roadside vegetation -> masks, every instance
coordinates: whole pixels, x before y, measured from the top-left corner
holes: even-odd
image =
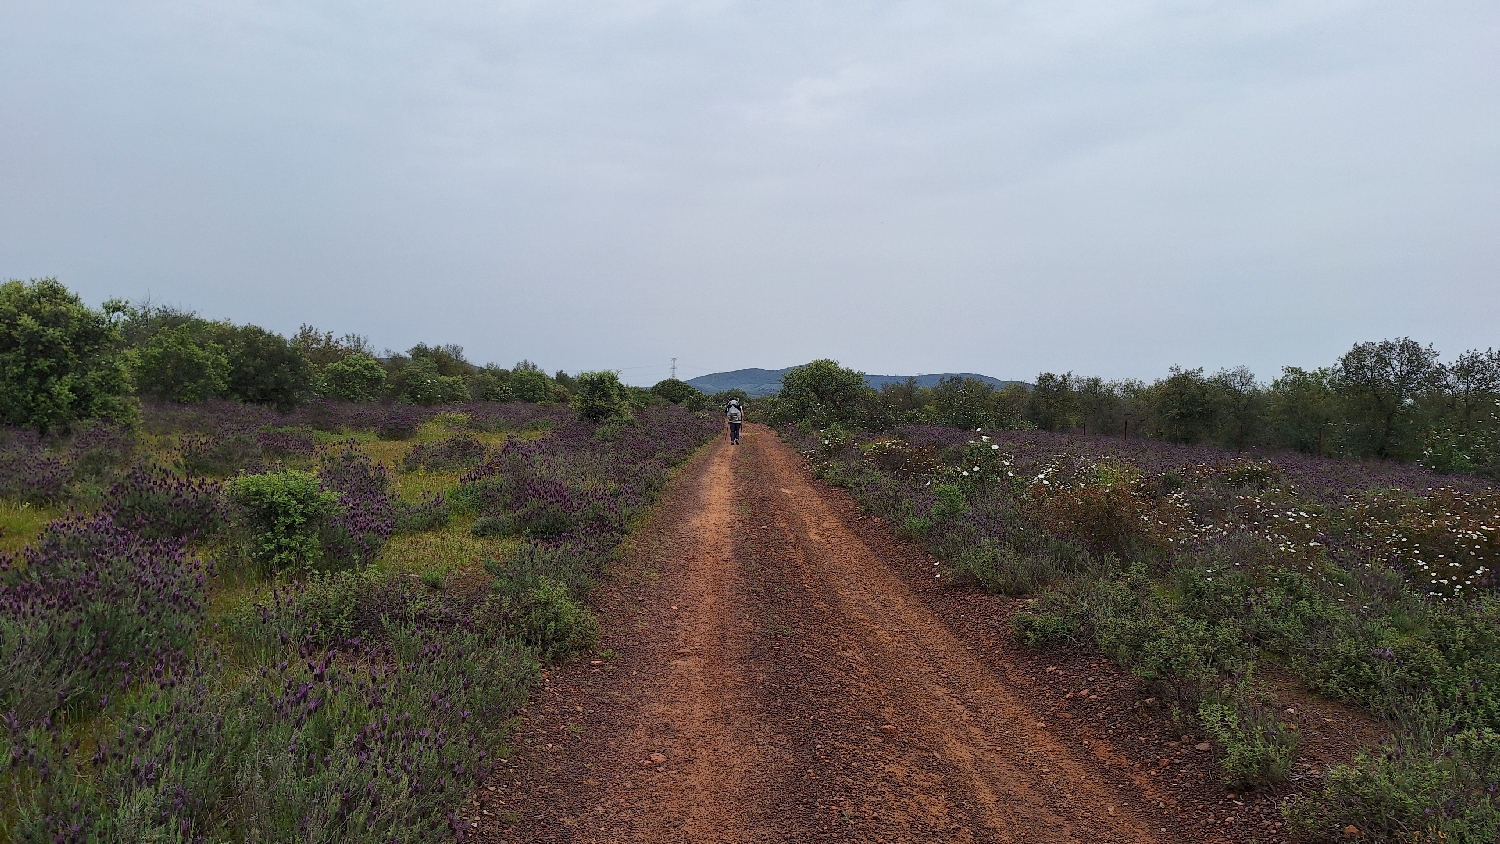
[[[941,562],[933,577],[1029,599],[1014,619],[1015,636],[1031,647],[1096,649],[1142,678],[1173,706],[1173,717],[1211,738],[1226,785],[1238,790],[1282,782],[1297,765],[1298,730],[1278,717],[1275,678],[1290,676],[1318,694],[1363,708],[1390,724],[1391,739],[1293,792],[1283,809],[1294,827],[1314,836],[1340,837],[1350,826],[1379,840],[1489,842],[1500,838],[1500,611],[1495,570],[1500,564],[1500,496],[1483,453],[1463,464],[1470,472],[1442,474],[1414,463],[1319,458],[1318,452],[1373,456],[1380,451],[1354,435],[1376,426],[1363,397],[1335,392],[1347,376],[1340,367],[1323,378],[1329,410],[1321,445],[1309,439],[1305,451],[1225,447],[1234,405],[1219,404],[1197,437],[1172,436],[1174,391],[1199,376],[1180,372],[1117,402],[1141,416],[1133,428],[1084,434],[1082,424],[1045,431],[1060,390],[995,391],[977,382],[944,384],[935,390],[867,390],[858,374],[824,360],[792,371],[780,396],[756,406],[804,454],[821,478],[849,489],[865,507],[929,549]],[[1407,457],[1430,456],[1410,444],[1446,435],[1457,411],[1438,393],[1401,398],[1391,424]],[[1485,386],[1467,395],[1471,442],[1493,442],[1500,383],[1479,379]],[[1431,390],[1455,390],[1452,374],[1432,377]],[[1355,347],[1349,367],[1366,359],[1367,347]],[[1461,361],[1494,360],[1493,353],[1472,353]],[[1282,386],[1256,392],[1270,403]]]
[[[93,312],[54,281],[0,285],[0,584],[0,711],[11,761],[0,777],[0,837],[19,842],[420,841],[464,839],[474,825],[467,804],[476,785],[501,761],[512,715],[544,667],[592,649],[598,629],[587,603],[599,573],[676,465],[720,429],[719,419],[652,392],[626,387],[610,372],[549,376],[534,367],[473,367],[450,345],[375,358],[356,337],[336,340],[309,330],[289,341],[262,329],[118,303]]]

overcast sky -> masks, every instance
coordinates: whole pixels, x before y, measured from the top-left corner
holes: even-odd
[[[968,371],[1025,380],[1044,370],[1154,379],[1172,366],[1248,366],[1267,379],[1283,365],[1325,365],[1356,341],[1410,335],[1452,355],[1500,340],[1500,2],[1110,1],[1105,2],[487,2],[53,0],[0,3],[0,278],[57,277],[95,304],[109,297],[154,300],[291,333],[301,324],[367,335],[377,348],[456,342],[477,362],[531,359],[550,369],[621,369],[632,383],[654,383],[676,355],[682,377],[750,366],[776,368],[826,356],[874,374]]]

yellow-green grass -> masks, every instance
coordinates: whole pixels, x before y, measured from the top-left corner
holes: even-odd
[[[393,537],[382,549],[375,564],[390,573],[419,575],[429,572],[436,572],[444,576],[456,573],[471,575],[481,571],[484,559],[501,559],[515,550],[520,541],[513,538],[475,537],[469,531],[473,518],[455,518],[445,527],[434,531]]]
[[[419,575],[436,571],[445,577],[456,572],[479,573],[485,558],[501,558],[514,550],[516,539],[473,537],[469,532],[473,516],[454,518],[446,527],[424,533],[392,537],[379,554],[375,566],[394,573]],[[413,501],[428,493],[449,491],[455,487],[464,470],[436,472],[400,470],[401,460],[414,445],[414,441],[385,441],[366,434],[352,437],[370,458],[392,470],[392,492],[400,498]],[[218,572],[210,588],[209,617],[221,617],[247,602],[258,600],[269,594],[276,582],[241,572],[232,560],[237,550],[215,547],[190,551],[218,562]],[[15,553],[34,541],[47,523],[63,514],[61,509],[0,500],[0,552]],[[168,462],[175,456],[175,436],[142,436],[140,456]],[[423,425],[415,441],[434,442],[454,435],[453,426],[463,422],[439,419]],[[470,432],[489,447],[497,447],[507,440],[508,433]],[[335,435],[334,440],[349,440],[352,435]]]
[[[62,512],[59,508],[45,507],[24,503],[5,501],[0,503],[0,552],[9,553],[18,552],[35,540],[47,523],[61,516]]]

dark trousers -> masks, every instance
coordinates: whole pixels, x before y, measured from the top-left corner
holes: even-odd
[[[740,438],[741,422],[729,422],[730,432],[730,438],[732,443],[737,443]]]

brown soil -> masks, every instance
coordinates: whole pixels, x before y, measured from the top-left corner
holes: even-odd
[[[766,428],[747,425],[743,445],[714,444],[686,467],[600,591],[599,610],[607,633],[598,656],[550,672],[517,726],[515,754],[462,813],[478,822],[478,841],[672,841],[691,842],[854,841],[1099,842],[1287,840],[1271,792],[1233,795],[1218,785],[1214,759],[1138,681],[1093,655],[1032,652],[1014,643],[1008,621],[1018,602],[944,585],[933,559],[811,477],[795,454]],[[1304,778],[1347,756],[1353,745],[1376,734],[1369,723],[1312,698],[1298,699],[1286,716],[1304,728]]]

